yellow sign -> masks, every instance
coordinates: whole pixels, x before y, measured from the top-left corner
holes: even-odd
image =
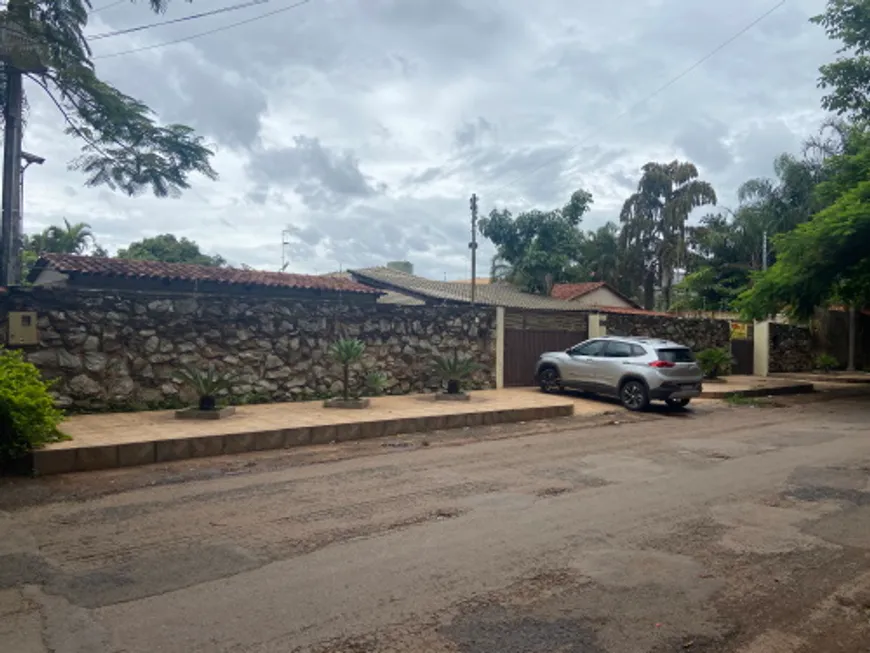
[[[739,322],[730,322],[731,334],[731,340],[746,340],[749,338],[748,331],[749,326],[747,323]]]

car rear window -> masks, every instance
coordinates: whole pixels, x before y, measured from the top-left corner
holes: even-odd
[[[690,363],[695,361],[694,356],[691,350],[687,348],[668,348],[666,349],[658,349],[657,353],[659,360],[666,361],[672,363]]]

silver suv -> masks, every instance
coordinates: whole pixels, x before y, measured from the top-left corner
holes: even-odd
[[[651,400],[663,400],[672,407],[683,407],[701,394],[703,374],[689,348],[667,340],[639,337],[602,337],[583,342],[565,351],[544,353],[537,362],[536,377],[543,392],[553,392],[570,388],[617,397],[628,410],[637,411],[646,409]]]

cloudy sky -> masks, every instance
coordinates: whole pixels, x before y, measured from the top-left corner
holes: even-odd
[[[514,211],[561,206],[575,188],[584,187],[594,194],[594,208],[583,222],[590,229],[617,218],[622,201],[634,190],[642,163],[680,158],[694,161],[727,206],[734,206],[737,186],[748,177],[772,175],[772,158],[784,151],[795,151],[821,120],[816,68],[833,57],[835,47],[808,18],[824,9],[824,0],[789,0],[765,20],[658,95],[648,96],[774,6],[778,0],[618,0],[610,3],[566,0],[315,0],[272,17],[192,41],[110,57],[106,55],[175,40],[294,4],[297,0],[270,0],[267,4],[203,19],[93,42],[98,74],[150,105],[164,121],[191,124],[214,146],[219,182],[198,178],[181,199],[128,198],[107,190],[85,188],[80,174],[66,170],[79,145],[63,134],[60,116],[32,85],[28,88],[31,111],[23,149],[46,157],[46,164],[27,171],[25,221],[28,232],[66,219],[90,223],[102,244],[113,250],[141,237],[170,232],[197,240],[206,251],[267,270],[280,267],[282,229],[290,229],[289,271],[321,273],[408,258],[420,274],[440,279],[468,278],[468,196],[476,191],[483,212],[503,205]],[[92,14],[89,35],[158,21],[142,0],[110,7]],[[174,1],[167,19],[237,3],[242,0]],[[486,274],[492,249],[483,245],[480,269]],[[95,8],[113,4],[110,0],[94,0]]]

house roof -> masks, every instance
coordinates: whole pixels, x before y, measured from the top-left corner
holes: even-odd
[[[425,305],[425,301],[409,295],[398,292],[382,289],[382,294],[378,299],[378,303],[411,306]],[[330,277],[346,279],[353,282],[353,276],[348,272],[334,272],[323,275]]]
[[[474,280],[476,285],[489,285],[494,282],[488,277],[478,277]],[[463,279],[454,281],[457,283],[471,284],[472,279]]]
[[[49,269],[65,274],[134,279],[149,279],[196,282],[209,282],[231,286],[250,286],[348,293],[383,294],[378,290],[349,279],[324,276],[289,274],[277,272],[152,261],[92,257],[47,253],[41,255],[29,276],[29,281],[35,281],[42,270]]]
[[[635,308],[640,309],[639,305],[618,291],[607,283],[602,281],[591,282],[564,284],[555,284],[551,291],[551,296],[557,299],[568,301],[573,301],[600,289],[604,288],[621,299],[628,303]]]
[[[607,285],[605,282],[587,282],[583,283],[563,283],[554,285],[551,292],[551,297],[562,300],[573,300],[588,294]]]
[[[471,284],[463,282],[445,282],[432,280],[384,267],[370,268],[350,271],[354,278],[363,283],[388,290],[406,293],[419,298],[438,301],[462,303],[471,303]],[[600,307],[581,306],[559,299],[524,292],[509,283],[499,282],[480,286],[476,289],[475,302],[480,305],[532,310],[575,311],[595,311],[613,313],[640,314],[655,314],[638,308]]]

